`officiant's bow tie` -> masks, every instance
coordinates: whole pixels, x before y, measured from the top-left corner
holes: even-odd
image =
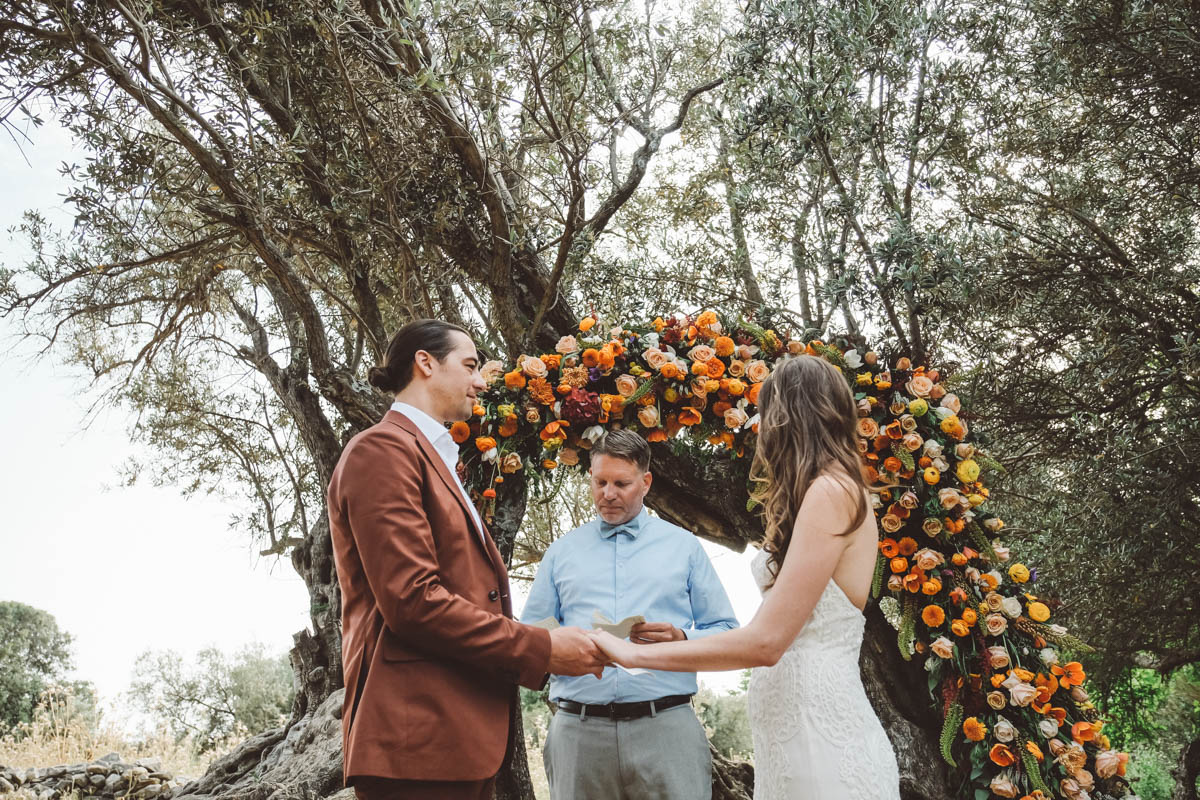
[[[601,520],[600,525],[601,535],[606,538],[612,537],[619,533],[623,533],[635,538],[638,532],[638,526],[631,521],[616,525],[610,524]]]

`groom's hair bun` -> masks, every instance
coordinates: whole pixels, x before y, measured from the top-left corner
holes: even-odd
[[[453,332],[459,332],[469,336],[468,332],[456,325],[441,320],[429,319],[419,319],[407,323],[393,336],[386,351],[383,364],[370,368],[367,375],[368,382],[377,389],[392,394],[400,393],[411,381],[413,373],[412,368],[416,353],[421,350],[426,351],[441,363],[454,348]]]

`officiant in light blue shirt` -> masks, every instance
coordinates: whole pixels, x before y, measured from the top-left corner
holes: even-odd
[[[621,430],[606,433],[591,450],[591,491],[599,517],[555,540],[543,557],[520,621],[532,624],[550,618],[563,625],[591,628],[597,611],[613,623],[640,614],[647,621],[630,629],[630,641],[645,643],[695,638],[736,628],[738,623],[724,589],[698,539],[691,532],[649,515],[642,504],[651,484],[649,445],[633,431]],[[693,800],[710,795],[711,763],[706,736],[689,704],[698,687],[695,673],[648,671],[636,675],[610,666],[600,678],[551,676],[549,696],[557,706],[543,754],[553,800],[606,800],[617,797]]]

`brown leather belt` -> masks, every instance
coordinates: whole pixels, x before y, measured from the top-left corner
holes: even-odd
[[[602,705],[592,704],[583,704],[568,700],[559,700],[556,704],[558,710],[580,716],[581,720],[591,717],[604,718],[612,720],[630,720],[653,716],[658,712],[689,703],[692,695],[674,695],[648,701],[634,702],[616,702]]]

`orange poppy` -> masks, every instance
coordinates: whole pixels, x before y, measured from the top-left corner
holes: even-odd
[[[1073,724],[1071,731],[1072,738],[1078,743],[1082,744],[1091,741],[1095,738],[1098,731],[1097,726],[1093,723],[1085,721],[1080,721]]]
[[[1016,760],[1015,756],[1011,750],[1005,744],[995,744],[989,752],[989,757],[992,762],[1001,767],[1011,766]]]
[[[1052,673],[1059,678],[1060,685],[1064,688],[1070,688],[1073,686],[1080,686],[1087,677],[1080,662],[1072,661],[1062,666],[1056,665],[1051,667]]]
[[[660,427],[649,432],[646,437],[648,442],[659,442],[666,441],[667,437],[667,432]]]
[[[539,435],[542,441],[546,441],[556,438],[565,438],[567,432],[564,429],[569,423],[564,420],[555,420],[544,427]]]
[[[494,499],[497,495],[496,491],[492,488],[487,488],[489,489],[484,490],[482,494],[484,498],[489,499]]]
[[[689,427],[698,424],[702,421],[702,415],[695,407],[685,406],[679,413],[678,421],[680,425]]]
[[[891,538],[886,538],[879,543],[879,548],[882,554],[889,559],[894,557],[899,554],[898,542]]]

